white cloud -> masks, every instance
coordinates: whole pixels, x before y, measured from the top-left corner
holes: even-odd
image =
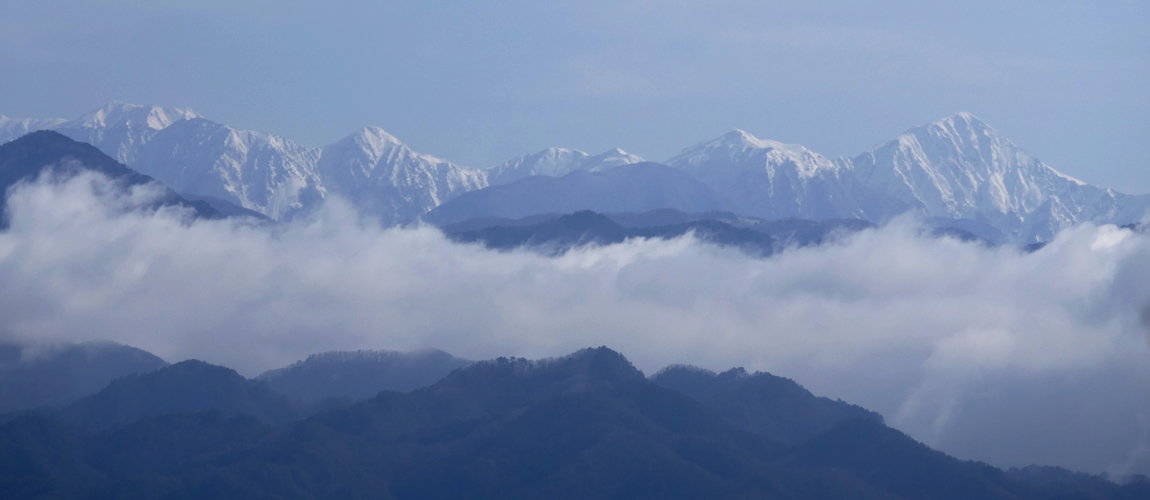
[[[270,230],[232,221],[186,222],[177,212],[141,213],[91,189],[101,181],[86,175],[63,184],[34,184],[11,192],[11,230],[0,234],[0,332],[22,340],[69,341],[108,339],[144,348],[171,361],[193,357],[237,368],[249,376],[326,349],[439,347],[465,357],[560,355],[585,346],[606,345],[621,351],[648,373],[671,363],[692,363],[714,369],[742,366],[792,377],[818,394],[840,397],[884,413],[891,424],[950,452],[1007,466],[1042,461],[1084,470],[1146,471],[1150,466],[1136,441],[1150,410],[1143,396],[1150,387],[1150,355],[1140,314],[1150,299],[1150,238],[1112,227],[1075,227],[1035,254],[920,237],[908,219],[833,244],[759,259],[685,238],[667,242],[639,240],[603,248],[587,248],[554,259],[523,251],[502,253],[450,242],[434,229],[383,230],[358,221],[348,209],[334,202],[314,219]]]

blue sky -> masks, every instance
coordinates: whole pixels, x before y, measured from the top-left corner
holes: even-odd
[[[5,0],[0,3],[0,114],[16,117],[73,117],[113,100],[187,107],[229,125],[283,134],[311,147],[332,142],[362,126],[379,125],[417,149],[469,166],[484,167],[550,146],[574,147],[594,153],[615,147],[661,161],[690,145],[739,127],[761,137],[802,144],[829,156],[858,153],[909,128],[958,111],[971,111],[1051,166],[1087,181],[1133,193],[1150,193],[1150,6],[1142,1],[831,2],[595,0],[545,2],[209,0]]]

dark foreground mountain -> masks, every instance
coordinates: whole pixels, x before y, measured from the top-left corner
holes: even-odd
[[[648,380],[618,353],[602,347],[551,360],[496,359],[455,371],[434,385],[408,393],[387,392],[345,408],[330,410],[280,429],[250,417],[217,411],[155,415],[99,432],[69,426],[44,416],[26,416],[0,426],[0,498],[626,498],[961,499],[1148,498],[1150,485],[1079,481],[1052,485],[1025,481],[986,465],[956,460],[918,443],[865,414],[863,419],[846,418],[809,439],[784,443],[737,422],[736,414]],[[841,405],[799,407],[795,412],[825,423],[827,409],[843,418]],[[784,414],[793,402],[810,398],[789,388],[792,398],[757,398]],[[730,385],[725,379],[718,384],[753,393],[756,384]],[[172,384],[173,398],[197,390]],[[780,382],[763,376],[768,385]]]
[[[168,365],[165,361],[140,349],[107,342],[93,342],[84,344],[29,345],[10,343],[0,343],[0,413],[67,404],[97,392],[113,380],[130,374],[154,371]]]
[[[116,161],[93,146],[75,141],[59,133],[51,131],[37,131],[0,146],[0,193],[4,193],[5,200],[9,189],[21,181],[35,181],[44,173],[49,171],[62,179],[87,171],[103,174],[115,182],[120,189],[153,183],[160,184],[152,178],[137,172]],[[197,217],[210,218],[222,218],[222,214],[203,201],[189,201],[167,187],[160,187],[161,195],[147,208],[152,209],[168,206],[184,207],[192,210]],[[0,206],[0,229],[8,226],[6,203]]]
[[[659,372],[651,380],[657,384],[687,395],[707,405],[737,426],[783,443],[798,444],[823,433],[845,421],[853,419],[866,420],[881,424],[884,419],[878,414],[848,403],[815,396],[794,381],[762,372],[748,373],[743,368],[735,368],[719,374],[690,366],[672,366]]]
[[[216,411],[226,416],[244,415],[271,424],[282,424],[301,418],[306,414],[305,410],[284,396],[273,391],[264,382],[246,379],[231,369],[189,359],[149,373],[129,375],[115,380],[103,389],[60,410],[48,413],[69,424],[94,429],[104,429],[137,422],[148,417],[171,414]]]
[[[391,351],[327,352],[310,356],[306,359],[283,368],[268,371],[256,377],[275,391],[308,404],[331,398],[343,398],[351,400],[367,399],[383,391],[405,392],[430,385],[442,379],[453,370],[471,365],[472,361],[458,358],[440,350],[428,349],[408,353]]]

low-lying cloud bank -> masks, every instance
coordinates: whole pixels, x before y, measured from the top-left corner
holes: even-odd
[[[272,229],[231,221],[187,221],[179,213],[125,211],[131,200],[109,200],[101,178],[82,176],[68,182],[28,184],[10,193],[11,230],[0,234],[0,330],[7,338],[26,341],[112,340],[146,349],[171,361],[193,357],[233,367],[250,376],[323,350],[441,348],[468,358],[557,356],[585,346],[607,345],[624,353],[648,373],[671,363],[690,363],[714,369],[743,366],[794,378],[818,394],[839,397],[884,413],[890,424],[948,452],[1001,465],[1055,464],[1093,472],[1150,472],[1150,311],[1150,238],[1111,226],[1073,228],[1034,254],[921,237],[908,219],[819,248],[792,250],[764,260],[684,238],[672,241],[634,241],[603,248],[586,248],[553,259],[525,251],[501,253],[449,242],[434,228],[383,230],[333,202],[313,219]]]

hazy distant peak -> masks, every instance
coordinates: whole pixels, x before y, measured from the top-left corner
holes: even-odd
[[[684,150],[678,155],[668,160],[666,164],[689,171],[695,175],[703,174],[698,169],[710,170],[717,169],[725,170],[730,169],[739,170],[746,169],[759,170],[766,168],[773,178],[776,169],[785,165],[799,178],[803,179],[813,177],[824,171],[838,171],[840,166],[803,146],[758,138],[744,130],[736,129],[714,139],[697,144]]]
[[[761,142],[758,138],[746,131],[741,129],[735,129],[723,134],[720,138],[720,140],[725,143],[735,144],[736,143],[752,145],[756,145]]]
[[[730,157],[743,156],[765,152],[775,152],[775,154],[798,159],[804,158],[829,164],[829,160],[801,145],[795,144],[790,144],[768,139],[761,139],[741,129],[735,129],[711,140],[702,142],[685,149],[677,156],[667,161],[667,165],[687,160],[696,161],[721,155]]]
[[[330,156],[339,152],[343,155],[353,154],[370,165],[374,165],[384,157],[395,153],[388,153],[394,150],[402,155],[420,159],[432,163],[443,163],[447,161],[425,154],[416,152],[397,138],[379,127],[369,126],[358,130],[335,143],[324,148]]]
[[[761,139],[745,131],[737,129],[723,136],[728,144],[741,146],[745,148],[768,150],[780,150],[792,154],[818,154],[801,145],[785,143],[778,141],[767,139]]]
[[[526,155],[529,156],[552,157],[566,157],[570,156],[579,157],[586,157],[591,155],[581,150],[558,147],[551,147],[532,155]]]
[[[71,121],[68,125],[76,127],[93,128],[102,128],[125,122],[129,126],[136,126],[143,125],[154,130],[160,130],[178,121],[201,117],[191,109],[184,108],[162,107],[151,105],[140,105],[116,101],[99,108]]]
[[[403,143],[394,136],[379,127],[373,126],[363,128],[348,136],[348,138],[360,144],[378,147],[383,146],[390,146],[403,145]]]
[[[0,114],[0,144],[14,140],[28,133],[39,130],[52,129],[66,122],[68,120],[58,118],[38,119],[15,119]]]
[[[586,160],[590,163],[598,163],[592,169],[610,166],[616,166],[628,164],[640,163],[646,160],[636,155],[630,154],[619,148],[614,148],[597,155],[590,157]]]
[[[539,175],[558,177],[577,171],[589,171],[594,172],[629,164],[641,163],[646,160],[638,156],[629,154],[619,148],[615,148],[593,156],[580,150],[552,147],[536,153],[515,158],[488,170],[488,178],[491,185],[506,184],[528,177]]]

